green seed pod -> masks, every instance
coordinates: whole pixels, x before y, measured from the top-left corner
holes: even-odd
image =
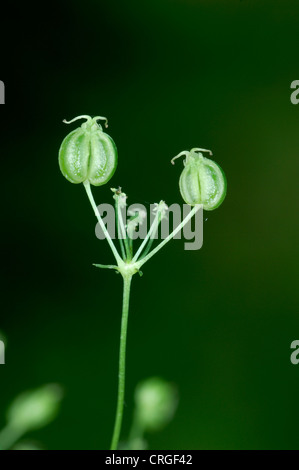
[[[185,155],[184,165],[185,167],[180,177],[179,184],[180,190],[182,197],[187,204],[194,206],[197,204],[202,204],[205,210],[213,210],[220,206],[224,199],[226,194],[227,185],[225,175],[222,169],[213,161],[207,158],[205,158],[201,152],[206,151],[212,155],[212,151],[195,148],[190,151],[186,151],[182,152],[170,161],[174,164],[175,159],[183,155]]]
[[[102,127],[96,122],[101,119],[104,119],[107,128],[107,119],[102,117],[93,117],[82,115],[68,122],[64,120],[64,122],[68,124],[82,118],[87,120],[80,127],[68,134],[62,143],[59,152],[59,165],[62,173],[69,182],[76,184],[82,183],[87,181],[94,186],[99,186],[108,182],[114,174],[117,164],[117,149],[115,143],[109,135],[103,132]]]

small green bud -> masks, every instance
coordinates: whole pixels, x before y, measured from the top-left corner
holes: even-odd
[[[190,151],[185,151],[173,158],[171,162],[174,164],[174,160],[180,156],[185,155],[184,168],[179,181],[180,190],[182,197],[187,204],[194,206],[197,204],[202,204],[204,209],[210,211],[215,209],[220,206],[224,199],[226,194],[227,185],[225,175],[222,169],[214,161],[204,157],[201,151],[207,151],[212,155],[212,151],[195,148]]]
[[[57,415],[62,397],[62,390],[60,386],[56,384],[48,384],[46,385],[34,390],[27,391],[18,396],[9,407],[7,414],[8,425],[13,428],[19,430],[23,433],[43,427],[52,421]]]
[[[172,418],[177,407],[177,395],[175,387],[171,384],[162,379],[157,377],[153,377],[145,380],[137,385],[135,393],[136,413],[136,419],[140,426],[146,431],[157,431],[164,427]]]
[[[67,135],[61,145],[59,152],[59,165],[62,173],[68,181],[77,184],[87,181],[94,186],[99,186],[108,182],[111,178],[116,170],[118,157],[116,145],[110,136],[102,131],[102,127],[96,122],[101,119],[105,119],[105,123],[107,128],[107,119],[102,117],[92,117],[83,115],[79,116],[68,122],[64,120],[64,122],[68,124],[82,118],[87,119],[81,126]]]

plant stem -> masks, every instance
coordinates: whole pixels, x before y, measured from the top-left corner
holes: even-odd
[[[143,448],[140,447],[140,443],[143,443],[144,428],[141,424],[135,412],[133,418],[133,420],[131,428],[128,439],[129,445],[129,449],[132,450],[144,450],[144,446]]]
[[[155,248],[146,256],[139,261],[136,262],[136,266],[138,266],[138,269],[145,263],[154,255],[169,241],[177,234],[196,213],[197,211],[203,207],[203,205],[201,204],[196,204],[190,212],[185,218],[167,238],[166,238]]]
[[[156,235],[158,230],[158,227],[161,221],[161,215],[160,213],[159,218],[156,224],[155,232],[151,238],[150,239],[145,249],[142,254],[140,259],[144,258],[149,252],[150,251],[154,241]]]
[[[88,197],[91,204],[93,208],[95,215],[97,218],[109,244],[112,251],[118,264],[120,263],[118,262],[123,262],[113,242],[107,229],[106,228],[104,223],[100,215],[95,202],[91,191],[90,184],[88,181],[83,182]]]
[[[147,234],[133,258],[133,262],[137,261],[145,246],[149,239],[150,239],[150,247],[154,239],[155,234],[159,224],[159,214],[158,210],[157,213]]]
[[[0,450],[6,450],[11,448],[19,439],[24,433],[24,431],[11,426],[9,424],[1,431],[0,432]]]
[[[120,207],[118,210],[118,218],[120,226],[121,236],[123,237],[126,253],[126,257],[128,260],[131,259],[130,252],[126,230],[123,219],[121,209]]]
[[[113,434],[110,450],[117,450],[121,428],[122,423],[124,402],[125,382],[125,370],[126,348],[127,329],[129,308],[130,289],[131,285],[132,274],[123,273],[123,280],[124,281],[123,288],[123,300],[122,313],[121,330],[120,339],[119,362],[119,370],[118,393],[117,406],[114,429]]]
[[[115,200],[115,217],[117,232],[118,239],[120,244],[122,256],[124,260],[126,256],[125,253],[123,240],[120,232],[119,219],[118,215],[119,213],[119,206],[118,197],[116,197]]]

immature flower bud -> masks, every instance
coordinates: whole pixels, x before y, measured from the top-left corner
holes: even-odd
[[[113,193],[114,193],[113,197],[117,202],[120,209],[121,209],[125,208],[127,204],[126,199],[127,201],[127,196],[123,191],[122,193],[121,187],[117,188],[110,188]]]
[[[157,431],[164,427],[173,417],[177,407],[178,400],[176,388],[170,383],[158,377],[151,377],[138,384],[135,392],[136,414],[136,418],[140,426],[146,431]]]
[[[168,207],[166,203],[162,200],[158,203],[154,203],[153,213],[159,215],[160,219],[161,220],[165,218],[167,218]]]
[[[8,425],[15,429],[19,429],[22,433],[42,427],[46,425],[53,420],[58,412],[62,396],[62,390],[60,386],[56,384],[48,384],[37,389],[25,392],[17,397],[10,406],[7,413]]]
[[[194,148],[190,152],[186,151],[182,152],[171,160],[172,164],[176,158],[185,155],[184,165],[185,167],[180,177],[179,183],[181,195],[186,203],[192,206],[198,204],[202,204],[205,210],[213,210],[220,206],[225,197],[227,185],[225,175],[222,169],[213,161],[204,157],[201,151],[208,151],[212,156],[212,152],[207,150]]]
[[[59,163],[62,174],[71,182],[75,184],[82,183],[86,181],[93,185],[98,186],[105,184],[112,178],[117,166],[117,149],[115,143],[109,135],[103,132],[102,127],[96,122],[101,119],[105,119],[107,128],[107,118],[99,117],[92,118],[84,115],[77,117],[71,121],[65,123],[69,124],[79,119],[85,118],[87,120],[81,126],[66,136],[61,145],[59,152]]]

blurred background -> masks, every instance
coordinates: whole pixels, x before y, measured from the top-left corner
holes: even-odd
[[[177,185],[183,162],[172,167],[169,160],[182,150],[198,147],[211,149],[229,180],[226,200],[218,210],[205,213],[204,244],[200,251],[184,251],[184,240],[173,240],[143,268],[144,276],[133,278],[128,338],[126,402],[122,436],[126,436],[132,423],[133,393],[137,383],[149,376],[160,376],[176,385],[180,399],[175,419],[161,432],[147,436],[150,449],[298,449],[299,389],[299,366],[290,363],[291,341],[299,339],[298,240],[299,105],[292,105],[290,83],[299,78],[298,57],[298,0],[160,0],[142,1],[56,0],[39,11],[28,3],[14,6],[1,33],[1,78],[6,86],[6,105],[0,107],[1,125],[3,273],[0,329],[6,338],[6,365],[0,365],[0,429],[5,423],[5,410],[19,392],[48,383],[60,383],[65,391],[60,414],[49,426],[30,435],[49,449],[107,449],[111,439],[116,403],[118,355],[122,291],[121,278],[110,271],[95,269],[91,263],[109,264],[114,260],[106,242],[95,238],[95,218],[82,186],[68,183],[58,169],[58,150],[62,140],[76,125],[66,127],[61,121],[83,114],[108,116],[110,134],[118,145],[119,167],[108,185],[93,189],[96,203],[112,202],[110,188],[120,185],[128,195],[128,202],[148,205],[163,199],[169,204],[183,203]]]

